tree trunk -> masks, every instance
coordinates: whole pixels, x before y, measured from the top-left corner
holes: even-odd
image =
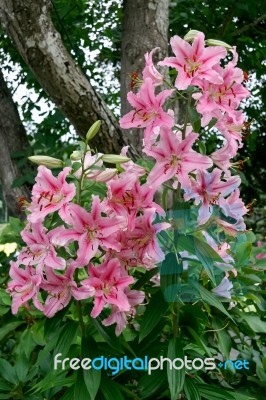
[[[12,184],[15,178],[17,178],[21,175],[15,161],[11,157],[12,152],[20,151],[28,145],[25,130],[20,118],[16,107],[14,103],[10,92],[4,80],[1,70],[0,71],[0,175],[4,200],[8,208],[14,216],[19,216],[20,214],[18,206],[18,198],[24,196],[29,200],[30,196],[29,190],[25,186],[12,188]]]
[[[52,100],[70,121],[79,135],[84,136],[92,124],[97,120],[102,120],[102,127],[99,133],[92,144],[97,147],[99,151],[106,153],[119,153],[121,148],[127,141],[118,125],[114,116],[102,99],[96,92],[74,61],[64,46],[59,33],[55,29],[50,16],[51,0],[0,0],[0,19],[4,29],[11,39],[22,57],[34,74],[41,85]],[[130,156],[136,155],[132,148]]]
[[[121,100],[122,106],[121,111],[123,115],[132,109],[127,100],[127,94],[130,89],[130,73],[137,72],[140,77],[144,66],[144,54],[151,51],[154,47],[160,47],[160,50],[153,56],[156,63],[156,56],[160,59],[164,58],[167,54],[168,46],[168,18],[169,0],[124,0],[124,12],[123,23],[122,46],[121,75]],[[127,131],[129,135],[130,141],[141,154],[141,146],[142,138],[140,129],[131,129]]]

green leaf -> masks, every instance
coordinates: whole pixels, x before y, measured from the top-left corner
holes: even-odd
[[[17,327],[25,323],[24,321],[16,321],[8,323],[7,324],[0,328],[0,340],[2,340],[5,336],[11,332],[14,332]]]
[[[140,328],[139,342],[141,342],[157,325],[163,317],[165,314],[168,308],[168,303],[165,302],[163,295],[159,289],[151,298],[149,303],[146,308]]]
[[[23,352],[19,354],[19,357],[16,363],[15,364],[15,370],[18,378],[20,382],[25,382],[26,377],[28,373],[29,367],[29,363],[26,356],[24,352]]]
[[[184,384],[184,390],[186,397],[187,400],[201,400],[201,398],[197,385],[194,380],[193,378],[189,378],[187,377]]]
[[[74,396],[73,400],[83,400],[81,399],[91,400],[91,398],[84,380],[83,371],[82,369],[79,369],[77,373],[77,377],[74,389]]]
[[[176,253],[171,252],[166,255],[165,259],[162,263],[160,269],[160,286],[164,296],[166,302],[176,302],[180,296],[181,287],[180,280],[180,275],[183,271],[182,263],[179,263]]]
[[[14,367],[12,367],[10,363],[4,359],[2,357],[0,360],[0,375],[7,381],[13,384],[18,384],[18,380]]]
[[[224,314],[228,317],[234,322],[233,318],[230,315],[224,307],[220,301],[220,300],[215,297],[210,291],[206,290],[203,286],[199,285],[198,284],[198,288],[203,301],[212,306],[218,309]]]
[[[28,359],[29,359],[30,355],[32,351],[36,346],[36,344],[34,340],[33,341],[34,334],[31,329],[32,328],[27,328],[22,334],[20,338],[19,348],[18,351],[19,353],[23,351]]]
[[[133,285],[132,289],[138,290],[141,289],[146,282],[150,281],[150,279],[158,273],[158,268],[156,267],[144,273],[138,281]]]
[[[199,147],[200,153],[204,155],[206,155],[206,148],[205,143],[200,140],[197,142],[197,143]]]
[[[259,316],[253,315],[246,315],[245,313],[241,313],[241,318],[244,319],[252,330],[257,333],[266,333],[266,322],[261,320]]]
[[[76,338],[77,336],[78,327],[79,327],[78,323],[73,321],[68,321],[65,325],[59,337],[58,341],[54,350],[54,354],[62,353],[61,359],[62,358],[66,357],[70,348],[70,347]]]
[[[8,384],[7,383],[6,381],[1,379],[0,382],[0,391],[6,391],[11,392],[12,387]]]
[[[190,107],[189,105],[188,110],[189,119],[192,125],[194,133],[195,132],[199,132],[201,127],[201,118],[200,114],[196,111],[195,107]]]
[[[94,326],[103,338],[108,345],[114,350],[120,354],[124,353],[123,352],[123,349],[121,345],[120,341],[115,335],[111,333],[111,329],[107,327],[108,328],[103,327],[101,323],[98,321],[100,321],[99,318],[94,319],[93,317],[91,320],[91,324],[94,325]]]
[[[251,396],[244,395],[240,393],[230,393],[234,398],[236,400],[257,400],[253,397],[249,397]]]
[[[221,329],[225,327],[225,323],[222,321],[216,318],[216,315],[215,318],[213,322],[213,327],[216,331],[215,332],[218,338],[218,344],[220,351],[225,359],[230,359],[229,355],[232,347],[232,342],[231,338],[226,329]]]
[[[244,243],[238,244],[235,255],[236,265],[241,266],[248,264],[252,248],[252,244],[248,242],[246,243]]]
[[[0,304],[8,306],[12,305],[11,304],[11,298],[9,294],[7,293],[6,292],[4,289],[0,289]]]
[[[100,389],[103,395],[105,400],[126,400],[121,392],[120,385],[109,378],[105,375],[103,375],[102,379],[102,383]],[[80,399],[82,398],[78,399],[76,400],[82,400]]]
[[[210,357],[212,356],[208,348],[203,341],[199,335],[189,326],[187,326],[188,331],[190,332],[192,336],[195,340],[196,344],[203,349],[206,354]]]
[[[59,399],[61,400],[73,400],[74,396],[75,385],[74,387],[74,385],[68,389],[66,393],[62,396],[63,397]]]
[[[262,258],[264,259],[256,259],[255,263],[255,267],[259,269],[266,269],[266,258]]]
[[[214,262],[218,261],[221,262],[223,261],[219,255],[213,250],[211,246],[194,236],[190,235],[180,235],[178,239],[178,248],[181,250],[186,250],[190,253],[197,256],[203,267],[207,273],[212,282],[216,285],[214,273]]]
[[[231,393],[216,386],[202,384],[198,384],[198,389],[200,394],[204,399],[211,400],[234,400],[234,398],[232,394]]]
[[[183,368],[177,370],[174,368],[171,369],[168,362],[167,367],[167,374],[171,399],[172,400],[176,400],[179,393],[182,391],[184,383],[185,377],[185,369]],[[167,357],[171,360],[175,360],[173,359],[178,358],[184,359],[184,354],[180,339],[172,339],[169,341]]]
[[[140,380],[138,386],[138,390],[140,394],[141,392],[141,399],[144,399],[148,397],[151,398],[152,395],[155,398],[156,393],[160,393],[161,394],[164,388],[167,387],[167,380],[166,375],[164,370],[160,370],[158,369],[152,371],[151,375],[146,374],[142,376]]]
[[[13,400],[13,396],[10,392],[10,394],[1,394],[0,392],[0,398],[1,400],[8,399],[12,399]]]
[[[74,162],[72,165],[72,172],[74,173],[79,170],[82,166],[83,165],[79,162]]]
[[[93,368],[87,370],[83,369],[83,376],[85,384],[90,395],[91,400],[94,400],[98,392],[101,380],[101,370],[97,370]],[[96,341],[91,337],[87,338],[82,338],[82,358],[90,358],[92,359],[99,356],[98,346]]]
[[[65,307],[65,308],[57,313],[56,314],[54,317],[50,318],[46,318],[44,326],[44,333],[45,337],[49,339],[50,335],[54,335],[54,332],[58,330],[63,324],[62,321],[68,309],[68,307]]]
[[[212,118],[208,125],[208,129],[211,129],[217,122],[217,118]]]
[[[52,370],[47,374],[46,374],[44,378],[36,383],[30,390],[30,392],[35,394],[37,393],[41,393],[51,388],[66,386],[70,385],[75,382],[76,378],[75,374],[73,374],[67,377],[65,375],[67,374],[67,370],[61,370],[57,369],[59,370]]]

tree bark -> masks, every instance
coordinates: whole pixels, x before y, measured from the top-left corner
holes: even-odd
[[[0,0],[0,20],[4,29],[11,39],[22,57],[50,98],[69,120],[79,135],[84,137],[90,126],[97,120],[102,120],[102,128],[94,140],[93,144],[100,151],[106,153],[119,153],[122,146],[127,144],[127,138],[122,132],[113,114],[76,64],[64,46],[59,33],[55,29],[50,16],[51,0]],[[132,148],[130,156],[137,156]]]
[[[12,188],[12,184],[15,178],[18,178],[21,174],[15,162],[11,157],[12,152],[23,150],[28,144],[24,127],[21,121],[16,107],[14,103],[10,92],[4,80],[1,70],[0,71],[0,176],[4,200],[9,210],[16,216],[20,216],[18,205],[18,198],[24,196],[29,200],[30,196],[29,190],[24,186]]]
[[[122,105],[121,110],[122,115],[130,111],[131,107],[127,101],[127,94],[130,89],[130,73],[137,72],[140,77],[144,66],[144,54],[151,51],[154,47],[160,47],[160,49],[154,56],[154,60],[163,58],[167,55],[168,45],[168,18],[169,0],[124,0],[124,11],[123,22],[122,45],[121,74],[121,101]],[[142,137],[140,129],[129,129],[130,141],[141,154],[141,149]]]

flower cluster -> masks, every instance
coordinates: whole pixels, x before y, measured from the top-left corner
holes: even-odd
[[[80,300],[93,298],[91,317],[96,318],[106,305],[112,312],[103,321],[104,325],[117,324],[116,333],[120,334],[126,325],[127,317],[136,314],[135,306],[143,302],[145,293],[129,288],[135,281],[130,270],[138,265],[148,269],[153,267],[165,257],[160,249],[156,235],[160,230],[170,228],[170,223],[153,223],[156,213],[164,214],[163,209],[153,201],[154,192],[148,184],[141,184],[139,180],[146,170],[130,161],[122,163],[123,172],[108,175],[108,168],[95,172],[92,165],[96,163],[102,167],[102,161],[91,155],[90,150],[86,149],[83,159],[83,167],[72,173],[72,179],[80,184],[84,179],[96,181],[100,171],[107,181],[107,196],[102,200],[93,194],[89,211],[77,203],[77,191],[74,182],[68,182],[71,168],[66,166],[56,178],[45,165],[39,166],[35,184],[32,190],[32,201],[27,207],[27,224],[21,235],[26,245],[20,252],[16,262],[11,263],[10,273],[11,281],[8,286],[8,291],[12,297],[12,312],[17,313],[20,306],[24,304],[29,310],[29,301],[32,300],[34,305],[48,317],[52,317],[60,310],[68,305],[71,299]],[[127,148],[123,148],[120,158],[127,160],[126,154]]]
[[[127,158],[127,147],[123,148],[120,155],[114,158],[100,153],[93,155],[88,146],[88,138],[81,151],[71,154],[72,167],[64,167],[57,177],[44,165],[39,166],[35,185],[33,186],[31,203],[27,207],[27,224],[21,235],[26,245],[20,252],[16,261],[11,263],[10,274],[12,279],[8,286],[8,291],[12,297],[12,311],[16,314],[20,306],[30,307],[29,300],[33,301],[35,307],[49,317],[68,305],[73,298],[78,301],[86,299],[93,304],[90,314],[94,319],[104,311],[103,325],[116,324],[116,333],[120,334],[126,325],[128,316],[136,315],[136,306],[144,301],[144,292],[131,288],[136,280],[135,268],[140,267],[149,270],[164,259],[164,254],[159,245],[157,233],[172,227],[169,223],[155,221],[156,216],[165,216],[165,210],[154,201],[155,194],[163,184],[183,196],[184,201],[193,202],[198,209],[197,225],[202,228],[202,234],[208,244],[217,252],[224,262],[217,263],[217,267],[232,270],[233,258],[226,252],[231,248],[227,242],[217,243],[207,232],[208,224],[214,223],[222,230],[232,235],[245,229],[243,217],[247,210],[239,195],[240,178],[232,172],[232,160],[242,143],[242,131],[245,125],[243,113],[238,109],[241,100],[249,95],[243,84],[244,74],[237,66],[237,55],[235,47],[228,52],[223,45],[206,47],[203,33],[197,32],[191,43],[175,35],[170,41],[174,56],[165,58],[159,65],[170,67],[178,72],[173,86],[153,64],[152,57],[155,49],[145,55],[146,64],[141,79],[137,78],[139,90],[128,94],[128,100],[134,109],[120,119],[121,128],[144,128],[143,152],[156,161],[150,172]],[[165,110],[163,106],[170,97],[172,101],[180,94],[180,90],[197,111],[203,129],[212,121],[218,135],[224,138],[224,145],[208,156],[197,151],[200,134],[194,131],[189,122],[189,108],[182,125],[175,124],[174,109]],[[101,197],[93,195],[85,201],[82,195],[84,182],[96,182],[105,184],[106,195]],[[230,297],[231,284],[226,275],[215,291],[219,296]],[[119,171],[115,168],[104,168],[104,161],[120,164]],[[96,135],[92,127],[89,132],[90,138]],[[165,89],[166,84],[172,88]]]
[[[250,94],[243,84],[245,79],[243,71],[237,67],[238,56],[235,47],[231,48],[226,44],[220,41],[220,45],[206,46],[204,33],[196,31],[192,31],[183,39],[178,36],[171,37],[170,43],[174,56],[166,58],[157,65],[170,67],[178,73],[173,85],[158,70],[151,60],[155,49],[145,55],[146,64],[143,73],[142,84],[137,93],[130,92],[127,99],[135,109],[121,118],[120,123],[123,128],[145,128],[143,152],[155,160],[155,164],[147,178],[147,183],[154,189],[158,189],[160,185],[169,181],[174,189],[182,190],[184,201],[193,201],[198,208],[198,226],[214,223],[229,235],[235,235],[239,231],[246,230],[243,217],[248,211],[240,197],[239,186],[241,182],[239,177],[234,172],[234,166],[238,164],[231,161],[237,154],[238,148],[242,146],[242,133],[247,125],[243,112],[239,108],[240,102]],[[163,103],[170,97],[179,96],[188,98],[188,104],[187,115],[191,110],[194,101],[194,115],[196,110],[202,130],[207,129],[210,122],[219,139],[223,138],[223,145],[207,156],[196,151],[193,147],[200,139],[200,135],[193,130],[186,115],[182,126],[176,124],[174,118],[174,110],[170,109],[166,112],[163,108]],[[216,251],[218,247],[229,249],[227,242],[217,243],[209,243]],[[163,90],[157,95],[158,88],[167,85],[172,89]],[[225,259],[229,256],[226,252]]]

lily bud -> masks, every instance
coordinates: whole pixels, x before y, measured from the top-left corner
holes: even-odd
[[[99,120],[97,120],[90,128],[88,132],[87,133],[86,137],[86,141],[90,141],[98,132],[101,126],[101,121]]]
[[[192,42],[193,41],[195,37],[200,31],[196,30],[191,30],[184,36],[184,40],[188,42]]]
[[[72,151],[74,152],[70,155],[70,159],[73,161],[77,161],[81,160],[82,156],[83,156],[83,152],[79,151]]]
[[[127,162],[131,159],[125,156],[118,155],[112,154],[106,154],[102,156],[102,160],[107,163],[117,164]]]
[[[107,182],[113,178],[118,172],[118,170],[117,169],[107,168],[107,169],[101,172],[97,175],[96,174],[95,180],[98,182]]]
[[[64,166],[64,162],[62,160],[58,159],[52,157],[39,155],[40,156],[34,156],[28,157],[29,160],[34,163],[38,165],[43,165],[50,169],[55,168],[60,168]]]
[[[222,41],[213,39],[207,39],[206,42],[207,45],[210,46],[221,46],[229,50],[232,49],[232,48],[233,47],[228,44]]]

